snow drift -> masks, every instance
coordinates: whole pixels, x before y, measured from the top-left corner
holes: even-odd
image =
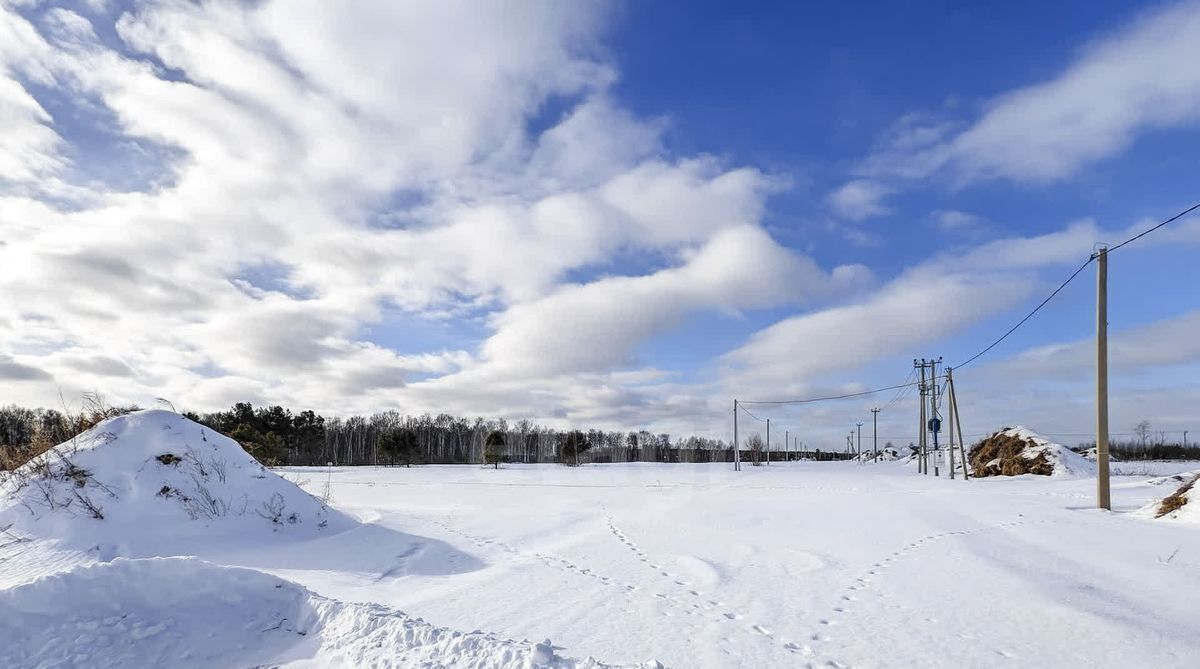
[[[1064,446],[1051,441],[1024,427],[1017,426],[1000,430],[972,446],[967,455],[972,468],[972,475],[976,477],[997,476],[1013,476],[1027,474],[1054,476],[1083,476],[1095,474],[1095,464]]]
[[[1150,483],[1160,483],[1173,482],[1180,484],[1169,496],[1150,502],[1137,511],[1137,516],[1194,523],[1200,523],[1200,469],[1172,476],[1151,480]]]
[[[350,528],[355,522],[259,464],[236,442],[176,413],[149,409],[106,420],[69,441],[59,445],[6,476],[0,487],[0,527],[10,526],[31,535],[53,539],[66,546],[95,552],[98,558],[181,554],[226,542],[244,545],[247,536],[306,538]]]
[[[175,669],[243,668],[255,666],[416,668],[421,667],[523,669],[538,667],[600,669],[607,666],[590,658],[580,661],[558,657],[551,643],[514,642],[478,632],[464,633],[447,630],[379,605],[343,603],[321,597],[294,583],[255,570],[218,566],[193,558],[120,559],[60,573],[0,593],[0,667],[171,667]]]

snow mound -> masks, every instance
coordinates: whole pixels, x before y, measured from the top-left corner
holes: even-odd
[[[608,666],[591,659],[577,660],[559,657],[550,641],[535,644],[509,641],[478,632],[464,633],[447,630],[378,605],[344,603],[321,597],[294,583],[255,570],[214,565],[194,558],[154,558],[120,559],[63,572],[0,593],[0,667],[159,667],[211,669],[263,666],[296,667],[462,668],[529,669],[536,667],[600,669]]]
[[[252,536],[306,538],[350,528],[355,522],[259,464],[236,442],[178,414],[161,410],[147,410],[105,420],[72,440],[59,445],[8,475],[0,486],[0,525],[57,541],[69,547],[95,551],[100,559],[188,553],[201,546],[210,548],[226,539],[243,545]]]
[[[1134,513],[1140,517],[1200,524],[1200,470],[1190,472],[1151,480],[1151,483],[1159,482],[1159,484],[1174,480],[1182,483],[1171,494],[1161,499],[1153,500]]]
[[[1029,474],[1063,477],[1096,475],[1095,464],[1065,446],[1051,441],[1024,427],[1017,426],[1000,430],[971,447],[968,454],[973,476],[980,477],[1003,475],[1010,476]]]
[[[906,445],[904,446],[885,446],[880,448],[878,454],[878,461],[883,462],[889,462],[910,459],[915,453],[914,449]],[[864,450],[860,457],[863,461],[870,462],[875,461],[875,455],[874,451]]]

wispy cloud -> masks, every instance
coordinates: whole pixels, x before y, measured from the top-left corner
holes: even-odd
[[[943,174],[960,183],[989,179],[1005,179],[1018,182],[1045,183],[1067,178],[1086,165],[1111,157],[1131,144],[1139,134],[1157,129],[1194,124],[1200,121],[1200,71],[1189,65],[1200,59],[1200,3],[1189,0],[1158,9],[1082,49],[1072,63],[1052,79],[999,94],[985,104],[981,115],[963,125],[908,116],[880,150],[868,158],[860,169],[862,175],[895,183]]]

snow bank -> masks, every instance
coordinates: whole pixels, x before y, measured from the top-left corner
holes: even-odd
[[[294,583],[255,570],[218,566],[192,558],[120,559],[60,573],[0,593],[0,667],[171,667],[175,669],[268,666],[300,667],[461,668],[527,669],[537,667],[600,669],[607,666],[590,658],[580,661],[559,657],[551,643],[529,644],[500,639],[479,632],[463,633],[443,629],[379,605],[343,603],[323,598]]]
[[[209,548],[226,541],[244,546],[248,536],[307,538],[352,527],[353,521],[254,461],[236,442],[176,413],[149,409],[105,420],[90,430],[54,448],[12,473],[0,486],[0,528],[10,525],[26,534],[51,539],[70,547],[94,551],[98,557],[168,555],[192,552],[199,546]]]
[[[1200,470],[1197,470],[1149,481],[1155,484],[1174,482],[1179,484],[1170,495],[1150,502],[1134,513],[1141,517],[1200,524]]]
[[[971,447],[968,454],[973,476],[980,477],[1000,475],[1009,476],[1025,474],[1047,475],[1056,477],[1077,476],[1095,476],[1095,464],[1065,446],[1051,441],[1024,427],[1018,426],[1000,430]]]

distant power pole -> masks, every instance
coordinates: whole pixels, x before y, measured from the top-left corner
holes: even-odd
[[[879,408],[872,408],[871,411],[873,415],[873,461],[877,463],[879,453],[878,453],[877,430],[877,416],[880,410]]]
[[[770,463],[770,420],[768,417],[766,420],[766,464],[769,465]]]
[[[856,454],[859,460],[859,463],[862,464],[861,443],[861,430],[863,423],[861,422],[856,423],[857,429],[857,452]]]
[[[1097,427],[1097,507],[1107,510],[1111,509],[1109,478],[1109,436],[1108,413],[1107,336],[1107,247],[1102,247],[1096,253],[1097,267],[1096,352],[1097,392],[1096,405]]]
[[[733,445],[734,449],[734,457],[735,471],[740,471],[740,446],[738,438],[738,401],[734,398],[733,405],[734,433],[734,441]]]
[[[790,439],[788,430],[785,429],[785,461],[789,459],[790,451]]]

